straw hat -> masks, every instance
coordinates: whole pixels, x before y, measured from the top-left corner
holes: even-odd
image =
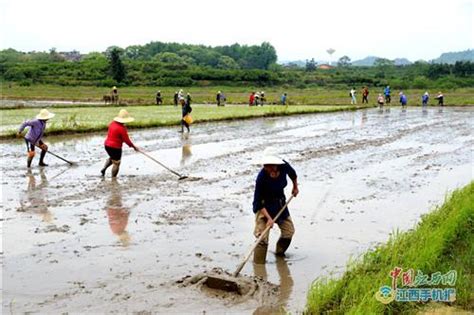
[[[113,89],[117,89],[116,86],[113,86]]]
[[[55,116],[56,115],[50,112],[46,109],[42,109],[38,115],[37,114],[36,118],[42,120],[47,120]]]
[[[260,164],[267,165],[265,164],[278,165],[285,164],[285,163],[281,158],[277,156],[275,148],[271,147],[269,147],[264,150],[263,155],[263,156],[258,159],[256,163],[256,164]]]
[[[134,121],[135,119],[132,117],[130,115],[125,109],[121,109],[119,112],[118,116],[113,119],[115,121],[121,123],[126,123]]]

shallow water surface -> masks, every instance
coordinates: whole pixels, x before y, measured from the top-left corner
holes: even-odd
[[[431,109],[424,113],[415,107],[404,112],[398,109],[381,112],[377,110],[283,117],[192,125],[191,134],[180,135],[175,127],[131,131],[131,137],[138,146],[173,169],[200,179],[182,181],[142,155],[125,148],[119,177],[116,181],[98,176],[105,157],[102,144],[105,136],[49,137],[50,151],[79,163],[72,168],[48,155],[49,167],[26,169],[26,156],[23,142],[1,142],[3,221],[3,312],[129,312],[148,311],[164,313],[273,313],[286,309],[298,314],[304,309],[307,291],[312,281],[318,276],[342,272],[349,257],[359,255],[379,242],[385,242],[393,230],[413,228],[423,214],[442,202],[448,192],[473,180],[473,109],[466,108]],[[281,287],[276,298],[269,300],[254,298],[238,302],[206,294],[195,288],[180,288],[176,283],[180,278],[220,267],[233,272],[254,241],[252,203],[254,182],[260,167],[252,163],[268,145],[275,146],[299,173],[300,195],[288,206],[297,230],[287,258],[282,261],[269,253],[267,266],[247,264],[241,273],[259,276]],[[278,237],[278,227],[270,233],[271,250]]]

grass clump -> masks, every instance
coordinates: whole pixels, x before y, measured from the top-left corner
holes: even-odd
[[[359,260],[349,265],[347,270],[340,279],[322,278],[314,281],[308,294],[306,314],[415,314],[429,307],[446,307],[445,302],[441,305],[433,303],[407,302],[400,302],[394,301],[386,305],[375,299],[375,294],[382,285],[391,285],[390,271],[397,267],[403,268],[403,272],[409,269],[419,270],[426,274],[431,274],[439,271],[444,274],[451,270],[457,270],[456,295],[456,301],[447,305],[467,310],[474,310],[474,278],[472,272],[474,268],[474,181],[464,188],[454,191],[442,206],[423,216],[421,221],[414,230],[401,233],[395,233],[386,244],[379,246],[368,252]]]

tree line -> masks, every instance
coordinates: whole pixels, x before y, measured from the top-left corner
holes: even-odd
[[[0,79],[4,82],[16,82],[22,85],[40,84],[109,86],[116,85],[120,86],[131,85],[139,86],[248,85],[256,86],[285,85],[299,87],[320,86],[332,88],[344,88],[363,85],[376,86],[390,85],[395,88],[435,88],[446,89],[474,86],[474,62],[457,62],[453,64],[434,64],[419,62],[410,65],[398,66],[389,60],[380,58],[373,67],[353,67],[350,62],[350,58],[346,56],[340,58],[337,66],[331,69],[319,69],[314,59],[307,61],[306,66],[300,67],[292,65],[286,66],[278,65],[275,47],[268,43],[250,46],[236,44],[228,46],[208,47],[209,46],[154,42],[144,45],[137,45],[121,48],[116,46],[110,47],[104,52],[94,52],[83,55],[76,52],[74,58],[52,49],[48,52],[22,52],[10,49],[0,51]]]

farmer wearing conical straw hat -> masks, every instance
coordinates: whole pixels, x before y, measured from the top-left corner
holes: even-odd
[[[253,211],[256,215],[255,220],[255,226],[254,235],[258,238],[268,225],[272,227],[276,222],[281,230],[281,234],[276,246],[276,255],[283,256],[290,245],[295,229],[287,207],[275,222],[274,219],[279,211],[286,204],[286,198],[284,193],[284,189],[287,185],[287,175],[293,182],[292,195],[297,196],[299,192],[296,172],[288,162],[276,156],[275,149],[271,148],[267,148],[264,152],[262,157],[257,164],[264,164],[258,175],[256,181],[253,204]],[[261,264],[265,263],[269,237],[267,234],[254,250],[254,263]]]
[[[106,169],[112,165],[112,177],[116,177],[118,174],[121,161],[122,151],[122,146],[124,142],[130,147],[132,147],[136,152],[139,149],[133,144],[128,135],[128,131],[124,124],[134,121],[134,119],[125,109],[121,109],[117,117],[116,116],[110,124],[109,124],[107,137],[104,143],[106,152],[109,156],[104,166],[101,171],[102,176],[105,176]]]
[[[48,149],[47,145],[43,143],[42,139],[46,126],[46,122],[55,115],[46,109],[42,109],[35,119],[30,120],[26,121],[19,127],[18,132],[18,136],[23,136],[21,134],[26,127],[29,127],[29,130],[25,137],[24,137],[27,148],[27,167],[29,168],[35,155],[35,147],[37,146],[41,148],[40,160],[39,161],[39,166],[48,166],[44,162],[44,158]]]

